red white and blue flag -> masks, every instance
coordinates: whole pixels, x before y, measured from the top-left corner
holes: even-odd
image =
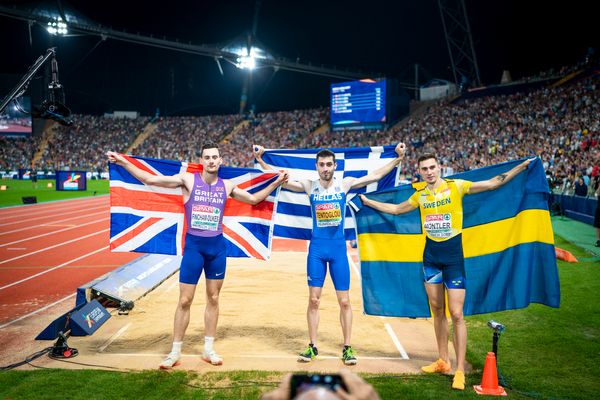
[[[174,189],[145,185],[130,174],[124,168],[110,163],[110,194],[111,216],[110,243],[111,252],[137,252],[163,254],[182,255],[187,227],[184,212],[183,194],[181,188]],[[227,241],[227,257],[250,257],[265,260],[270,258],[273,229],[273,220],[277,203],[278,187],[262,202],[255,207],[228,197],[224,212],[223,225],[223,234]],[[278,173],[250,169],[221,167],[218,174],[221,178],[230,180],[239,188],[253,193],[259,191],[277,178]],[[132,163],[143,170],[155,175],[169,176],[185,172],[201,172],[202,168],[201,164],[147,158],[132,156],[124,156]]]

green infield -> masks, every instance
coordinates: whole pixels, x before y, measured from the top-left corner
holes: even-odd
[[[23,197],[35,196],[38,202],[44,202],[69,199],[99,195],[108,194],[109,188],[109,184],[108,180],[87,180],[87,191],[57,191],[55,187],[55,180],[40,180],[35,184],[28,180],[4,179],[0,181],[0,186],[5,186],[5,190],[0,190],[0,207],[19,205],[23,204]]]
[[[461,393],[450,389],[451,376],[437,375],[368,375],[362,376],[375,387],[382,399],[431,399],[448,398],[481,399],[472,389],[472,384],[480,384],[486,355],[492,346],[492,333],[486,322],[492,319],[503,323],[506,329],[500,338],[498,350],[498,365],[501,383],[506,387],[510,398],[519,399],[531,398],[548,399],[596,399],[600,390],[600,381],[596,375],[596,364],[600,356],[600,314],[596,312],[600,290],[600,262],[591,260],[577,263],[559,262],[562,301],[559,310],[534,304],[525,309],[468,317],[469,336],[467,357],[474,369],[467,377],[468,389]],[[0,399],[123,399],[130,398],[162,399],[169,398],[196,399],[256,399],[263,393],[274,389],[285,373],[252,371],[218,372],[203,374],[181,371],[170,373],[155,371],[128,372],[104,370],[97,369],[77,370],[11,370],[0,373]],[[556,236],[556,245],[571,252],[583,260],[588,256],[582,249]]]

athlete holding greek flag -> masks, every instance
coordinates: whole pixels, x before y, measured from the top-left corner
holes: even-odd
[[[316,169],[319,176],[319,180],[288,181],[282,186],[291,191],[305,193],[309,197],[312,216],[312,231],[307,260],[307,277],[309,289],[309,298],[307,310],[308,329],[310,342],[308,346],[298,357],[298,362],[310,362],[318,355],[317,344],[317,334],[319,319],[319,306],[322,290],[328,267],[335,288],[340,310],[340,319],[344,341],[342,360],[347,365],[354,365],[358,362],[351,344],[352,312],[349,296],[350,272],[344,234],[344,225],[347,195],[350,190],[360,188],[380,180],[400,164],[405,155],[405,143],[399,143],[394,150],[399,156],[382,167],[360,178],[347,177],[340,181],[333,177],[337,166],[334,152],[325,149],[318,152],[316,158]],[[254,146],[255,157],[263,169],[272,169],[261,159],[265,149],[260,146]]]

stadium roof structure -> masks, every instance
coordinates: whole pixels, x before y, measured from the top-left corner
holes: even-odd
[[[0,16],[26,21],[31,25],[37,23],[44,27],[53,22],[60,21],[66,23],[69,32],[96,35],[105,40],[110,39],[175,51],[187,53],[214,58],[218,62],[223,59],[236,65],[240,63],[240,56],[239,47],[197,44],[137,33],[128,32],[97,24],[88,19],[63,10],[53,11],[49,8],[38,8],[28,9],[14,6],[8,7],[0,5]],[[262,51],[265,55],[261,57],[253,57],[257,66],[261,66],[341,79],[381,78],[384,74],[373,72],[366,72],[344,69],[334,66],[329,66],[302,62],[272,55],[261,46]],[[253,38],[255,44],[257,39]]]
[[[475,86],[497,82],[502,70],[510,70],[515,79],[534,76],[540,72],[580,62],[588,48],[598,48],[589,3],[579,0],[562,9],[510,0],[483,3],[472,0],[437,0],[425,2],[401,2],[350,0],[339,2],[306,1],[302,2],[282,2],[270,0],[230,0],[226,2],[183,2],[152,4],[107,0],[103,2],[84,2],[69,0],[24,0],[1,2],[0,9],[3,30],[2,47],[6,55],[0,73],[2,91],[41,53],[51,47],[56,47],[69,102],[75,105],[74,112],[95,113],[134,107],[146,115],[153,114],[158,109],[164,114],[183,113],[216,114],[234,112],[238,99],[245,98],[254,112],[325,106],[328,102],[328,86],[334,82],[386,77],[392,79],[417,97],[420,85],[434,77]],[[37,97],[44,79],[35,79],[30,95]],[[481,78],[462,79],[479,74]]]

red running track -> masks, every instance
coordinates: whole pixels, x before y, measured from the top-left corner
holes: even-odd
[[[135,253],[110,253],[109,248],[109,196],[96,197],[6,208],[0,208],[0,344],[0,365],[22,360],[48,344],[33,340],[50,322],[74,306],[76,289],[82,285],[133,260],[142,255]],[[273,242],[273,251],[293,251],[306,252],[307,241],[276,238]]]
[[[74,306],[74,293],[78,287],[140,256],[135,253],[110,253],[109,248],[109,196],[101,196],[73,200],[5,208],[0,209],[0,329],[27,318],[35,318],[38,311],[56,302],[68,302]]]

